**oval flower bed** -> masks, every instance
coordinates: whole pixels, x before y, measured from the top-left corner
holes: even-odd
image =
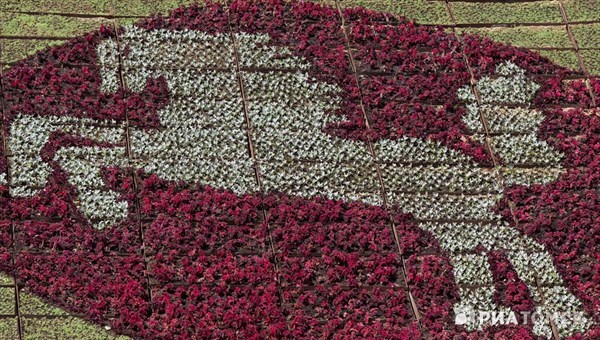
[[[167,17],[152,17],[115,31],[106,27],[21,61],[2,74],[5,144],[0,161],[1,269],[34,294],[71,313],[135,338],[322,338],[597,337],[600,305],[600,197],[598,193],[600,162],[600,111],[594,106],[600,96],[600,81],[557,66],[534,53],[470,35],[456,36],[440,28],[420,26],[390,15],[359,9],[340,10],[308,2],[234,0],[229,6],[211,3],[177,9]],[[515,321],[492,325],[465,316],[484,311],[518,315]],[[561,315],[561,319],[528,321],[522,317],[532,313]]]

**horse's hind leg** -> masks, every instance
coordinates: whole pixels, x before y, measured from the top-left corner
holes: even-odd
[[[106,189],[101,172],[103,168],[112,166],[123,167],[127,166],[127,159],[125,147],[106,148],[102,147],[67,147],[57,151],[55,159],[63,170],[68,173],[68,181],[77,189],[78,197],[76,204],[88,221],[97,229],[102,229],[118,223],[125,219],[128,214],[128,203],[120,199],[118,193]]]

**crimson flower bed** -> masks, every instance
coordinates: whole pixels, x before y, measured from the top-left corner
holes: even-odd
[[[401,18],[362,9],[337,9],[306,2],[236,0],[227,6],[210,3],[176,9],[168,17],[152,17],[116,31],[108,27],[38,53],[14,65],[2,74],[5,149],[0,150],[0,268],[33,293],[70,312],[134,338],[477,338],[481,337],[528,338],[548,336],[549,325],[513,324],[474,328],[454,323],[460,307],[472,303],[467,287],[482,291],[488,307],[517,312],[534,312],[540,305],[550,311],[582,311],[586,318],[580,325],[555,327],[563,337],[588,338],[600,337],[600,195],[600,111],[592,105],[600,96],[600,79],[583,80],[584,75],[557,66],[535,53],[474,36],[456,36],[441,28],[420,26]],[[501,244],[518,238],[523,244]],[[538,289],[548,300],[540,303]]]

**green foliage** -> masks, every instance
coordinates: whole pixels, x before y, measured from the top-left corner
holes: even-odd
[[[92,325],[77,318],[71,317],[54,317],[50,318],[40,317],[22,317],[23,334],[23,338],[28,340],[65,339],[87,339],[89,340],[128,339],[127,337],[121,336],[119,337],[112,334],[101,327]]]
[[[486,36],[494,40],[515,46],[531,48],[569,48],[573,47],[572,43],[564,26],[519,26],[515,27],[474,28],[466,28],[458,29],[459,32],[464,33],[476,34],[482,36]]]
[[[424,24],[451,24],[451,19],[444,2],[440,1],[420,0],[337,0],[340,6],[345,7],[350,7],[361,6],[372,10],[383,11],[406,17],[419,23]]]
[[[0,11],[44,12],[53,13],[86,14],[112,14],[124,16],[146,16],[152,13],[164,13],[183,4],[189,4],[194,2],[194,0],[87,0],[83,1],[79,0],[2,0],[0,3]]]
[[[21,292],[19,298],[20,305],[19,306],[21,315],[56,315],[58,316],[63,315],[63,316],[68,314],[61,309],[54,306],[46,302],[34,295]]]
[[[450,4],[457,24],[474,23],[487,23],[491,24],[498,23],[557,23],[563,21],[559,6],[556,2],[537,1],[533,2],[518,2],[514,3],[492,2],[451,2]]]
[[[562,0],[562,3],[568,18],[569,22],[600,21],[600,0]]]
[[[15,315],[15,289],[11,287],[0,287],[0,315]]]
[[[585,67],[590,74],[596,75],[600,75],[600,53],[598,53],[598,50],[580,50],[580,52],[583,58]]]
[[[191,4],[195,2],[198,2],[198,0],[162,0],[164,1],[159,1],[155,3],[153,10],[156,13],[166,14],[171,10],[180,6],[185,5]],[[216,2],[218,1],[213,1]]]
[[[46,11],[55,13],[116,14],[123,16],[132,16],[115,19],[115,24],[120,25],[136,22],[140,19],[136,16],[145,16],[155,13],[165,14],[169,11],[181,5],[193,3],[195,0],[129,0],[125,1],[107,0],[101,1],[43,0],[2,0],[0,4],[1,9],[25,12],[30,11]],[[113,20],[100,17],[76,17],[64,15],[41,14],[37,15],[18,13],[0,12],[0,32],[5,36],[50,37],[70,38],[95,30],[101,25],[113,25]],[[4,39],[0,42],[2,52],[0,59],[0,63],[13,63],[50,46],[61,44],[64,40],[26,39]]]
[[[539,50],[535,52],[537,52],[541,55],[549,59],[553,62],[561,66],[563,66],[576,71],[580,70],[579,60],[574,50]]]
[[[0,3],[0,11],[12,11],[35,12],[66,13],[106,14],[111,13],[111,4],[116,0],[87,0],[83,1],[79,0],[2,0]]]
[[[20,39],[3,39],[1,42],[1,48],[0,63],[6,64],[7,63],[13,63],[25,58],[28,56],[51,46],[59,45],[65,42],[65,40],[49,40],[27,39],[28,40]]]
[[[125,1],[114,1],[111,5],[111,10],[116,14],[122,16],[147,16],[170,9],[176,8],[181,3],[188,3],[193,1],[188,1],[166,0],[163,2],[155,0],[129,0]]]
[[[597,24],[574,25],[570,26],[574,35],[578,45],[581,48],[600,48],[600,24],[596,23]]]
[[[15,339],[19,339],[18,325],[18,321],[16,317],[2,318],[0,316],[0,339],[4,339],[8,340]]]
[[[11,286],[9,285],[14,285],[14,282],[12,277],[5,275],[2,273],[0,273],[0,285],[6,285]]]
[[[139,21],[139,16],[148,16],[154,14],[167,15],[172,10],[181,6],[187,5],[198,2],[202,4],[203,0],[170,0],[158,1],[138,0],[117,2],[113,8],[114,13],[120,16],[124,16],[115,19],[117,26],[132,24]],[[228,0],[215,0],[212,2],[225,2]]]
[[[82,1],[66,0],[5,0],[0,3],[0,8],[22,11],[41,11],[69,13],[102,14],[113,14],[125,16],[114,20],[117,25],[129,24],[138,21],[137,16],[145,16],[155,12],[165,14],[170,10],[179,6],[195,2],[195,0],[97,0]],[[490,23],[533,22],[560,22],[562,18],[555,2],[536,2],[526,3],[488,3],[452,2],[451,6],[458,23]],[[1,13],[2,35],[36,36],[45,37],[71,37],[95,29],[101,24],[111,24],[110,20],[99,18],[84,18],[56,15],[35,15],[8,13]],[[361,6],[373,10],[385,11],[409,18],[423,24],[450,24],[451,20],[445,4],[441,1],[419,0],[337,0],[338,4],[343,7]],[[483,28],[468,28],[460,31],[487,36],[495,40],[518,46],[534,48],[563,47],[571,47],[568,37],[563,27],[545,27]],[[19,40],[7,39],[2,42],[2,53],[0,61],[4,63],[12,63],[46,47],[62,43],[62,40]],[[581,13],[590,12],[600,0],[564,0],[565,8],[572,11],[575,9]],[[582,48],[593,46],[596,36],[586,30],[597,29],[597,25],[587,25],[591,27],[573,29]],[[558,57],[556,61],[565,66],[575,65],[572,54],[567,51],[544,51],[543,55]],[[335,6],[336,0],[312,0],[317,2]]]
[[[89,18],[73,17],[58,15],[35,15],[19,13],[0,13],[1,33],[5,36],[20,36],[43,37],[74,37],[85,33],[94,30],[102,24],[109,25],[113,25],[110,20],[102,18]]]

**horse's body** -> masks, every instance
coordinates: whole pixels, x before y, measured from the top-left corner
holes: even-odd
[[[170,103],[158,112],[161,128],[150,129],[88,119],[21,116],[14,119],[8,144],[11,154],[21,154],[24,161],[9,164],[11,193],[15,196],[31,196],[44,185],[51,170],[39,153],[54,131],[63,131],[109,145],[59,148],[54,157],[78,192],[78,207],[97,229],[116,225],[128,215],[129,207],[116,193],[103,189],[102,169],[108,167],[131,167],[153,173],[167,180],[201,183],[243,194],[265,191],[275,191],[309,198],[318,195],[349,201],[359,200],[369,204],[383,205],[382,185],[385,189],[387,201],[414,215],[420,227],[432,233],[450,255],[462,301],[454,307],[457,314],[472,310],[505,311],[493,303],[494,284],[486,253],[474,251],[479,245],[486,250],[505,252],[522,280],[527,284],[540,309],[547,312],[582,312],[582,304],[565,288],[549,254],[542,245],[511,227],[492,211],[506,184],[528,184],[552,181],[559,175],[561,154],[535,137],[542,113],[535,110],[496,107],[494,93],[479,102],[465,92],[460,96],[470,104],[465,124],[483,139],[486,131],[479,121],[479,116],[498,112],[489,128],[494,135],[489,142],[501,158],[511,157],[510,148],[521,147],[526,151],[520,156],[523,164],[538,164],[532,169],[487,168],[478,165],[462,153],[432,141],[406,137],[369,144],[335,137],[322,132],[323,126],[340,118],[327,113],[336,108],[337,86],[318,82],[306,74],[307,63],[285,49],[261,46],[270,39],[263,35],[209,35],[198,32],[151,32],[130,28],[121,37],[129,52],[123,61],[125,86],[134,92],[143,90],[148,78],[164,77],[170,92]],[[119,86],[117,44],[107,39],[98,48],[104,92],[115,92]],[[497,80],[482,79],[480,92],[486,90],[485,84],[500,84],[504,81],[518,82],[530,90],[524,97],[509,98],[517,104],[526,104],[537,88],[515,65],[505,63]],[[557,325],[562,336],[588,329],[590,321],[585,317]],[[515,129],[522,134],[508,146],[503,139],[513,125],[510,120],[521,114],[526,116]],[[539,322],[534,326],[537,334],[550,335],[549,324]],[[193,68],[180,69],[176,63],[183,58],[193,58]],[[37,143],[29,143],[22,137],[34,133],[45,136]],[[273,93],[264,84],[278,83],[280,91]],[[239,48],[236,56],[232,38]],[[535,157],[544,153],[543,162]],[[126,144],[128,134],[131,145]]]

